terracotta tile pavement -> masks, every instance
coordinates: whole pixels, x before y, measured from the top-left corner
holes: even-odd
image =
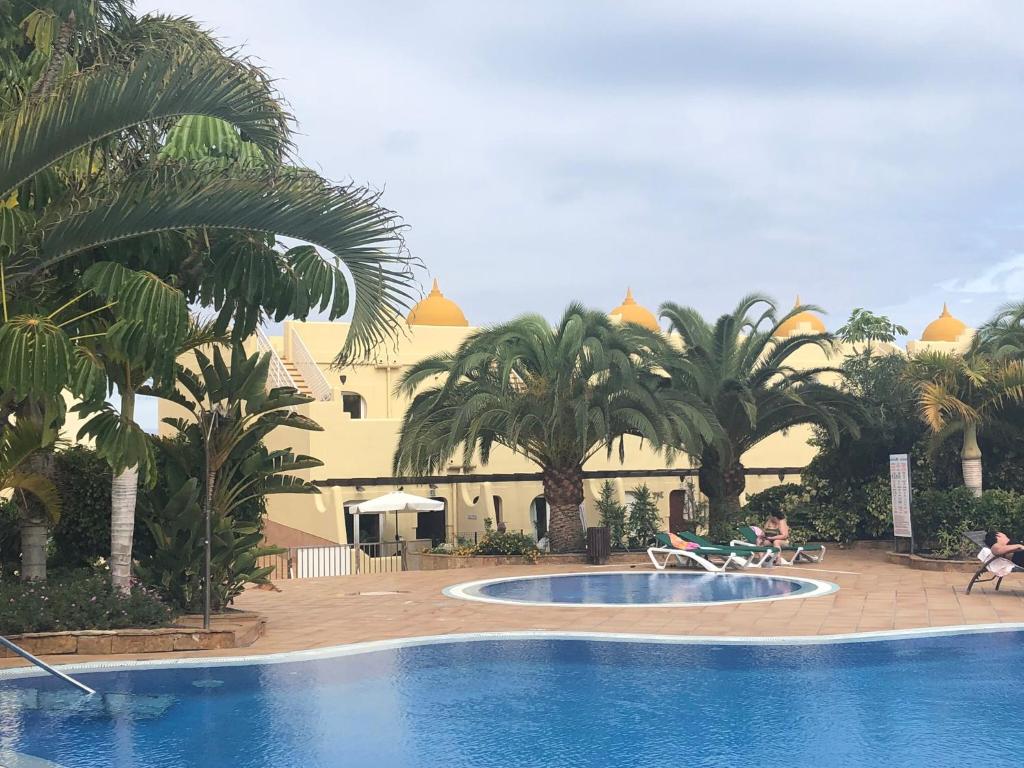
[[[964,593],[970,574],[918,571],[886,562],[884,553],[870,550],[830,551],[825,563],[773,569],[767,573],[802,575],[838,583],[840,591],[820,597],[720,606],[665,608],[572,608],[495,605],[454,599],[442,595],[443,587],[477,579],[532,574],[606,570],[580,565],[555,567],[527,566],[395,573],[276,582],[281,591],[249,590],[236,600],[237,607],[267,616],[267,634],[249,648],[193,653],[158,654],[130,657],[51,657],[46,660],[57,663],[128,658],[246,655],[298,650],[383,639],[456,633],[528,630],[631,632],[671,635],[762,636],[825,634],[986,623],[1024,622],[1024,577],[1009,577],[999,593],[989,585],[977,586],[970,596]],[[20,659],[3,659],[0,667],[20,665]],[[641,564],[636,570],[652,570]]]

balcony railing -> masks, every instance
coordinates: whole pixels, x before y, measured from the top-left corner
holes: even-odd
[[[291,333],[291,359],[313,396],[320,401],[329,401],[333,399],[333,391],[330,383],[297,332],[292,328]]]

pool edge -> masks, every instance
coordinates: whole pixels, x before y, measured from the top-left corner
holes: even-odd
[[[674,645],[731,645],[788,646],[872,642],[958,635],[1024,631],[1024,621],[1015,623],[963,625],[822,635],[762,636],[670,635],[630,633],[577,632],[548,630],[523,630],[414,636],[341,645],[297,651],[222,657],[190,657],[173,659],[98,661],[55,665],[64,672],[87,672],[202,667],[265,665],[350,656],[416,646],[464,642],[542,639],[587,640],[603,642],[632,642]],[[46,672],[33,667],[17,667],[0,670],[0,681],[46,676]]]

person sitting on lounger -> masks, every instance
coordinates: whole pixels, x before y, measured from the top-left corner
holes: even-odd
[[[764,526],[764,530],[759,533],[757,543],[760,546],[775,546],[780,547],[789,545],[790,531],[784,512],[772,512],[769,516]]]
[[[1012,543],[1010,537],[999,530],[994,532],[988,532],[985,537],[985,545],[989,548],[993,555],[1011,560],[1016,565],[1020,567],[1024,567],[1024,544],[1018,543]]]

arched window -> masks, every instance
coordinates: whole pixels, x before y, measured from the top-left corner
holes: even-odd
[[[353,419],[361,419],[366,418],[366,406],[365,399],[357,393],[351,392],[341,392],[342,409],[346,413]]]

